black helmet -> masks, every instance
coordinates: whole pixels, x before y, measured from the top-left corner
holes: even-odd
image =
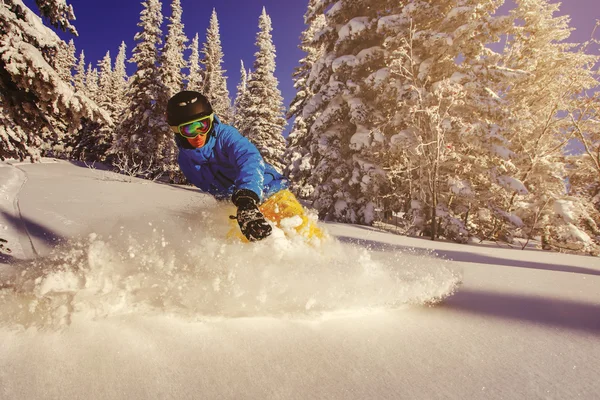
[[[213,113],[213,109],[208,100],[205,96],[198,92],[192,91],[181,91],[169,99],[167,106],[167,121],[170,126],[176,126]]]

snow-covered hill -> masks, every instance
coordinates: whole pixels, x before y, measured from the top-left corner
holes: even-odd
[[[226,239],[233,208],[191,188],[154,183],[47,159],[45,164],[0,165],[0,235],[13,252],[0,258],[0,371],[0,399],[118,399],[276,398],[405,399],[597,398],[600,348],[600,263],[596,258],[485,246],[464,246],[396,236],[358,225],[323,224],[333,238],[316,247],[285,239],[281,232],[261,243],[241,244]],[[455,292],[438,305],[430,305]]]

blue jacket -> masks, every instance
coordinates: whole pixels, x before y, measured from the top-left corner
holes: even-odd
[[[241,135],[234,127],[224,124],[215,116],[214,125],[204,146],[200,148],[193,148],[187,141],[179,135],[174,135],[179,149],[178,162],[181,170],[190,183],[220,199],[229,199],[236,189],[249,189],[256,193],[262,201],[277,192],[288,187],[289,181],[275,170],[274,167],[264,161],[257,148],[246,138]]]

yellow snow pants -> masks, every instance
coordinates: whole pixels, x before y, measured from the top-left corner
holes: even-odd
[[[282,221],[291,218],[298,216],[300,220],[296,221],[293,228],[297,234],[307,239],[311,239],[315,238],[322,239],[325,233],[317,226],[316,222],[308,216],[305,209],[298,201],[293,193],[286,188],[274,194],[264,201],[259,207],[266,219],[274,223],[276,227],[282,229]],[[227,235],[228,238],[236,237],[245,242],[249,241],[242,235],[236,220],[231,220],[234,224]]]

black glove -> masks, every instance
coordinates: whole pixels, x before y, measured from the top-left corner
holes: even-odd
[[[243,235],[250,241],[256,241],[264,239],[271,234],[272,228],[266,220],[258,208],[259,198],[257,194],[250,190],[246,189],[240,189],[233,194],[232,201],[237,208],[237,220]]]

